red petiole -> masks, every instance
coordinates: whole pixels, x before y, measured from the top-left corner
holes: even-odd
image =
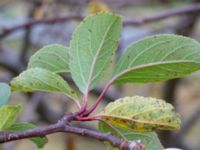
[[[86,119],[90,119],[90,121],[92,117],[86,117],[88,116],[94,111],[102,100],[103,97],[111,85],[115,79],[116,78],[114,78],[110,80],[106,85],[100,95],[92,106],[87,110],[88,100],[89,102],[88,89],[85,97],[85,98],[83,102],[83,104],[80,111],[79,110],[79,114],[78,116],[80,117],[76,118],[80,121],[89,121]]]
[[[110,82],[108,82],[108,83],[104,88],[102,92],[93,105],[86,111],[81,115],[83,116],[87,116],[91,114],[97,107],[102,100],[103,97],[111,85],[113,81],[114,80],[110,80]]]
[[[78,116],[76,117],[77,121],[91,121],[95,120],[99,118],[99,116],[94,116],[84,117]]]

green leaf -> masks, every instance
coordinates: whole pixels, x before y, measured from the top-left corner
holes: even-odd
[[[5,83],[0,82],[0,106],[4,105],[5,103],[6,105],[6,101],[7,102],[9,98],[11,93],[9,85]]]
[[[135,82],[140,83],[161,81],[175,78],[182,77],[185,75],[189,74],[200,69],[200,45],[195,41],[191,39],[182,36],[174,35],[167,35],[158,35],[149,37],[139,41],[129,46],[123,55],[122,55],[117,64],[114,71],[113,76],[114,83],[120,83]]]
[[[128,132],[122,129],[118,128],[117,129],[120,133],[121,135],[122,133],[123,137],[125,137],[126,140],[130,141],[141,140],[141,143],[145,145],[145,149],[148,150],[163,150],[163,147],[156,133],[154,132],[143,133],[133,132]],[[110,132],[115,136],[120,138],[120,135],[107,125],[101,122],[99,122],[99,130],[102,132]],[[108,149],[113,150],[118,149],[111,146],[111,145],[106,143],[106,144],[108,147]]]
[[[33,69],[29,69],[21,73],[18,77],[14,78],[11,82],[11,87],[13,91],[20,91],[29,92],[36,91],[55,92],[59,92],[67,94],[68,96],[72,98],[75,97],[75,92],[72,90],[70,88],[65,80],[61,77],[55,73],[49,71],[45,69],[39,68],[31,68]]]
[[[3,105],[5,106],[1,106],[0,109],[0,131],[2,131],[8,128],[14,123],[19,112],[21,108],[21,106],[19,105],[12,106],[10,105]]]
[[[128,97],[116,100],[117,101],[113,102],[106,106],[105,110],[100,114],[98,116],[112,125],[123,130],[131,132],[149,132],[157,130],[176,130],[180,129],[180,126],[181,122],[178,115],[174,112],[174,109],[172,105],[162,100],[153,98],[147,98],[139,96],[134,96],[136,97]]]
[[[32,56],[31,57],[29,61],[28,68],[35,68],[35,67],[47,69],[47,70],[58,73],[61,72],[69,72],[69,60],[68,53],[69,49],[68,48],[58,44],[52,44],[47,46],[46,46],[39,50]]]
[[[156,133],[155,132],[145,133],[129,132],[131,133],[124,133],[124,137],[125,135],[126,139],[131,140],[136,140],[140,139],[141,141],[141,143],[145,145],[145,149],[148,150],[163,150],[163,146],[162,146],[160,141]]]
[[[22,131],[30,129],[33,129],[37,127],[37,126],[34,125],[29,123],[18,123],[14,124],[6,130],[17,132],[15,131]],[[38,148],[42,148],[44,147],[47,142],[48,144],[48,139],[45,137],[34,137],[36,138],[31,138],[31,141],[35,143],[36,144]]]
[[[121,17],[108,13],[101,13],[94,16],[90,16],[84,19],[84,20],[77,28],[73,34],[72,39],[70,43],[70,72],[72,73],[72,77],[75,82],[81,91],[85,94],[91,89],[95,87],[96,83],[102,79],[105,72],[109,66],[118,44],[120,34],[121,22]]]

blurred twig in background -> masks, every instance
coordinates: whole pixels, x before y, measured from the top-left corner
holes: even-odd
[[[152,16],[148,16],[135,18],[128,18],[124,19],[124,25],[132,25],[136,26],[143,25],[147,23],[149,23],[162,20],[167,18],[176,16],[181,15],[189,14],[194,13],[200,13],[200,4],[195,4],[197,5],[192,5],[181,8],[171,9],[158,14]],[[33,19],[24,23],[20,24],[10,28],[4,29],[0,34],[0,38],[2,38],[16,31],[21,29],[28,28],[28,27],[40,24],[51,24],[68,21],[69,20],[80,20],[84,18],[84,16],[82,16],[79,14],[69,14],[71,15],[62,16],[58,16],[51,18],[37,19]]]

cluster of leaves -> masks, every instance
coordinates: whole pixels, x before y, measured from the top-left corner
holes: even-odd
[[[162,146],[154,130],[178,130],[180,127],[180,121],[179,117],[173,110],[173,106],[162,100],[137,96],[118,99],[108,105],[103,112],[91,117],[89,116],[97,106],[102,99],[103,95],[112,84],[135,83],[144,83],[162,81],[184,76],[200,69],[200,45],[195,41],[185,37],[174,35],[169,35],[165,34],[148,37],[130,45],[121,56],[114,67],[113,72],[103,91],[92,106],[88,109],[87,104],[89,100],[89,91],[95,87],[103,78],[105,73],[114,59],[115,52],[118,46],[121,27],[121,17],[108,13],[101,13],[96,15],[87,17],[80,24],[74,32],[69,48],[56,44],[49,45],[41,49],[31,57],[28,65],[28,69],[21,73],[18,77],[14,78],[11,82],[12,91],[19,91],[30,92],[34,91],[57,92],[64,93],[76,102],[80,109],[79,114],[80,120],[87,120],[86,118],[92,119],[99,118],[105,121],[99,123],[99,130],[103,132],[111,132],[116,136],[122,137],[129,140],[141,139],[148,150],[161,150]],[[77,86],[82,93],[84,98],[81,106],[77,99],[76,92],[70,88],[66,81],[61,77],[59,73],[64,73],[69,72]]]

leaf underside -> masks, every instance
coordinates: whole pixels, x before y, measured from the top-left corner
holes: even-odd
[[[52,44],[47,46],[46,46],[37,51],[30,59],[28,64],[28,68],[43,68],[52,72],[57,72],[55,73],[64,72],[69,72],[69,55],[68,57],[69,48],[63,46],[58,44]]]
[[[116,100],[117,101],[113,102],[106,106],[105,110],[101,113],[99,115],[101,118],[109,123],[114,126],[130,132],[132,131],[135,132],[149,132],[157,130],[176,130],[180,129],[180,122],[181,124],[179,117],[173,110],[174,109],[172,105],[163,101],[163,100],[152,98],[147,98],[139,96],[134,96],[136,97],[128,97]]]
[[[175,35],[161,34],[163,35],[158,35],[149,37],[139,41],[129,46],[126,51],[122,55],[117,63],[113,73],[114,83],[126,83],[128,82],[143,83],[161,81],[181,77],[185,75],[189,74],[200,69],[200,45],[195,41],[189,38],[181,36]]]
[[[69,51],[70,59],[70,70],[72,77],[76,84],[85,96],[87,92],[91,89],[102,79],[104,74],[106,70],[109,66],[116,49],[118,45],[119,38],[121,25],[121,18],[112,14],[108,13],[101,13],[94,16],[90,16],[85,18],[83,22],[79,25],[75,31],[74,31],[72,39],[70,43],[70,53]]]
[[[39,68],[31,68],[33,69],[29,69],[21,73],[18,77],[14,78],[11,82],[11,85],[12,91],[20,91],[29,92],[36,91],[53,92],[59,92],[64,93],[71,97],[75,97],[75,95],[74,91],[72,91],[64,79],[55,73],[49,71],[45,69]]]

